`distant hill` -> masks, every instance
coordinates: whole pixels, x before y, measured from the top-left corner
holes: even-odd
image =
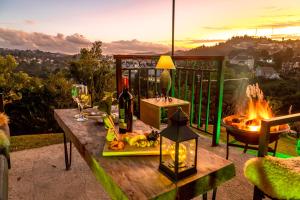
[[[16,69],[16,71],[23,71],[33,76],[37,76],[42,77],[47,76],[49,73],[54,71],[58,69],[62,69],[68,67],[68,65],[69,61],[75,56],[60,53],[56,53],[46,52],[38,50],[28,50],[8,49],[0,48],[0,55],[4,56],[9,55],[11,55],[15,57],[19,65]]]
[[[288,40],[280,41],[274,40],[264,37],[256,38],[258,37],[244,36],[240,36],[238,37],[233,37],[225,42],[220,43],[215,46],[210,47],[204,46],[197,47],[193,49],[186,51],[179,51],[175,53],[178,55],[195,55],[210,56],[214,55],[233,56],[232,53],[234,52],[238,53],[243,52],[250,54],[252,54],[256,51],[267,50],[270,54],[274,54],[277,51],[282,50],[288,48],[292,48],[296,54],[300,54],[300,40]]]

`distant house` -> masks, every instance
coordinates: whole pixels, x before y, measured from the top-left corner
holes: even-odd
[[[282,68],[281,71],[285,73],[289,72],[293,72],[298,71],[300,70],[300,57],[296,57],[291,60],[292,61],[285,62],[282,64]]]
[[[280,79],[280,77],[278,73],[277,73],[273,67],[257,67],[256,70],[256,76],[258,77],[262,77],[268,79]]]
[[[259,61],[263,63],[270,64],[274,64],[274,60],[271,58],[259,58],[258,62]]]
[[[247,66],[251,71],[254,67],[254,60],[253,56],[249,56],[244,54],[240,54],[236,56],[229,60],[230,64],[240,65],[243,66]]]

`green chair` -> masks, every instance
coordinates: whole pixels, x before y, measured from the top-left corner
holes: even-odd
[[[272,199],[300,199],[300,157],[290,158],[278,158],[270,156],[265,157],[253,158],[247,161],[244,168],[244,172],[245,176],[250,182],[261,190],[264,194]]]
[[[300,156],[292,158],[286,158],[286,159],[267,156],[267,153],[270,136],[270,128],[273,126],[289,123],[300,121],[300,113],[277,117],[269,119],[262,120],[261,124],[261,128],[259,144],[258,158],[253,158],[249,160],[245,163],[244,170],[244,174],[248,181],[254,185],[254,189],[253,200],[260,200],[266,197],[266,196],[272,199],[300,199]],[[298,139],[296,149],[299,155],[300,143]]]

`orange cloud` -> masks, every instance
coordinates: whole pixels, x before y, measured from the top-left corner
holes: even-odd
[[[82,35],[76,33],[71,35],[66,36],[60,33],[56,35],[50,35],[36,32],[30,33],[18,30],[6,29],[0,28],[0,45],[1,47],[17,49],[38,49],[43,51],[58,52],[64,53],[71,54],[79,53],[80,49],[90,46],[93,43]],[[107,43],[103,42],[103,54],[129,54],[156,53],[164,53],[170,51],[170,47],[166,45],[148,42],[144,42],[136,40],[120,40]]]

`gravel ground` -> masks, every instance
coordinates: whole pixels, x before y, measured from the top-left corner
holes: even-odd
[[[11,153],[12,164],[12,168],[9,172],[9,199],[12,200],[97,200],[105,200],[109,198],[88,167],[75,148],[73,148],[73,153],[72,166],[70,171],[64,171],[64,161],[63,144],[58,144],[45,147],[15,152]],[[217,200],[252,200],[253,186],[247,182],[243,175],[243,166],[246,160],[252,157],[247,154],[243,154],[239,149],[231,148],[229,159],[236,165],[236,177],[219,187],[217,195]],[[205,148],[216,153],[224,158],[226,151],[224,143],[217,147],[210,147],[211,142],[210,138],[200,137],[200,144]],[[202,198],[198,196],[197,200]],[[209,199],[211,194],[209,192]]]

